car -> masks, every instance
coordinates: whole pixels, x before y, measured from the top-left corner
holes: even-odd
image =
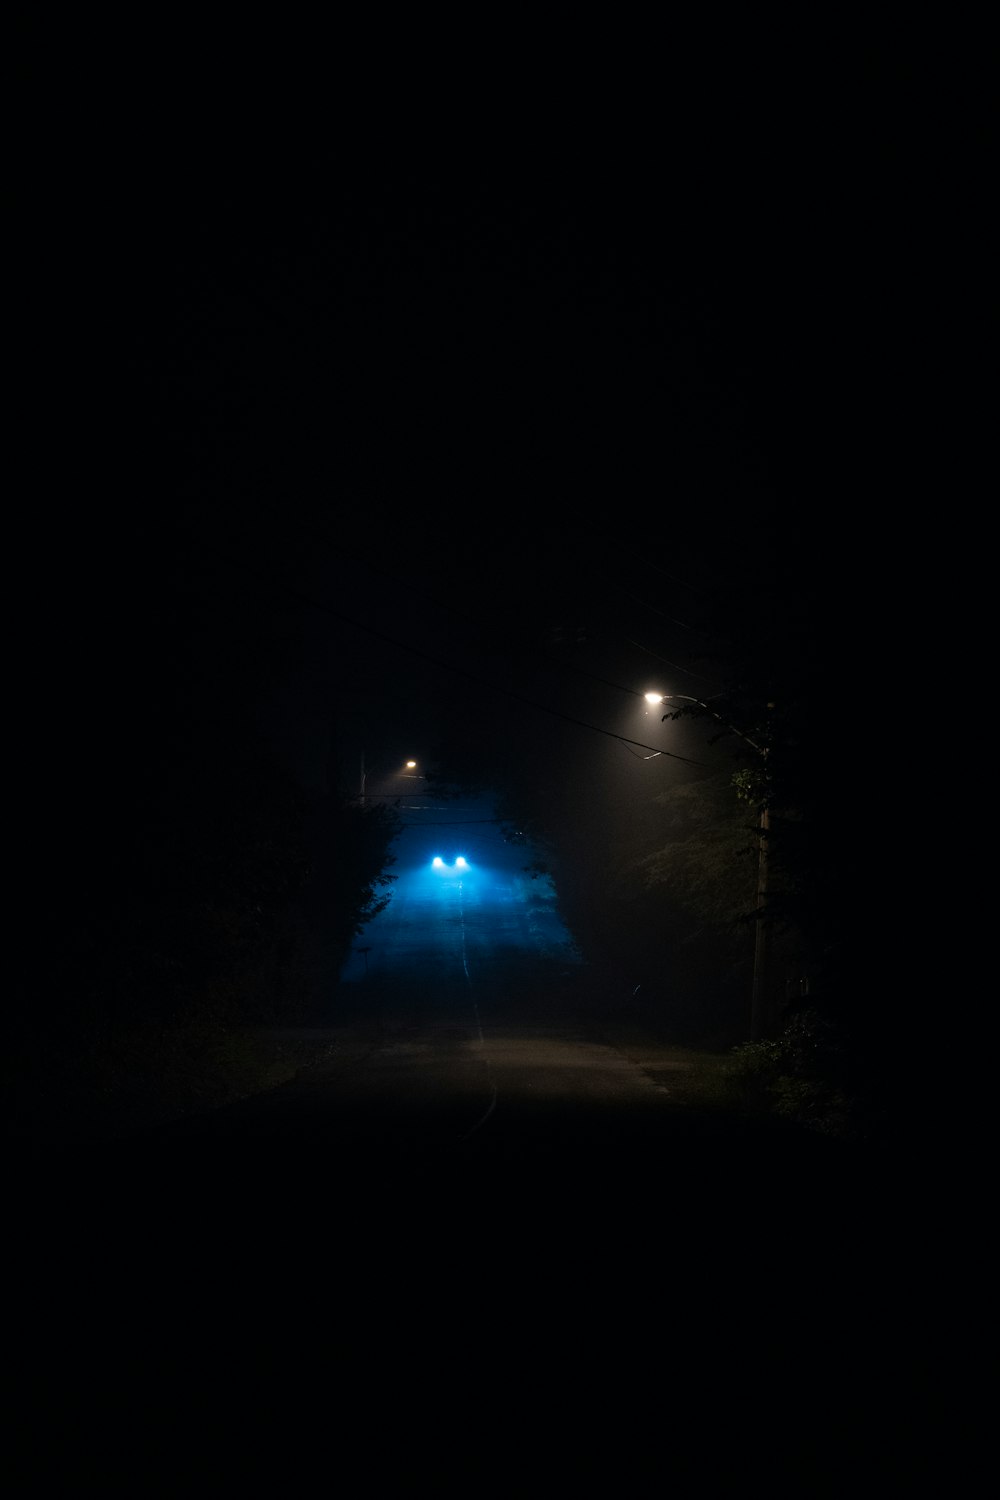
[[[461,873],[469,868],[468,860],[464,855],[450,850],[446,850],[434,856],[431,863],[433,868],[439,872],[448,874]]]

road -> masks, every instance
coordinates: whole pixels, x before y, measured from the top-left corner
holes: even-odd
[[[679,1048],[648,1018],[629,1014],[628,992],[594,995],[587,970],[561,920],[551,880],[527,873],[523,852],[504,845],[490,825],[470,823],[464,845],[451,844],[444,867],[434,865],[435,831],[422,830],[403,844],[390,905],[366,929],[317,1023],[279,1034],[311,1059],[296,1079],[272,1092],[151,1132],[109,1151],[103,1164],[112,1176],[201,1197],[210,1212],[222,1185],[252,1202],[268,1184],[285,1198],[299,1184],[297,1212],[313,1202],[312,1183],[326,1180],[359,1221],[373,1224],[405,1203],[422,1216],[434,1202],[438,1217],[492,1217],[500,1204],[562,1228],[580,1213],[661,1215],[667,1198],[699,1222],[749,1196],[803,1206],[825,1174],[847,1169],[829,1143],[755,1124],[725,1102],[721,1076],[724,1059]]]
[[[704,1493],[720,1452],[749,1442],[820,1494],[819,1481],[892,1456],[883,1403],[884,1372],[892,1370],[897,1394],[920,1370],[898,1271],[903,1248],[897,1182],[878,1180],[820,1142],[775,1136],[712,1104],[693,1056],[608,1002],[596,1006],[546,883],[526,878],[514,859],[470,860],[467,872],[434,872],[426,848],[402,864],[393,901],[350,960],[325,1017],[295,1034],[315,1062],[274,1092],[119,1144],[34,1166],[28,1194],[9,1195],[12,1364],[18,1378],[11,1425],[28,1438],[14,1465],[24,1493],[49,1476],[103,1476],[120,1468],[134,1494],[159,1474],[260,1478],[265,1471],[286,1488],[306,1452],[338,1473],[486,1493],[503,1473],[505,1490],[594,1481],[629,1492],[670,1472]]]

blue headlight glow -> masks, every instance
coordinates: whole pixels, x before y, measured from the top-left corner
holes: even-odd
[[[452,873],[465,871],[469,869],[469,864],[465,856],[460,855],[454,858],[453,862],[445,859],[438,855],[433,858],[431,867],[441,872]]]

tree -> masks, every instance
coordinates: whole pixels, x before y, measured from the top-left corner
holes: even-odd
[[[329,791],[314,798],[311,811],[309,843],[310,867],[301,902],[319,985],[335,982],[353,941],[388,904],[395,876],[389,873],[396,857],[390,851],[402,822],[396,808],[384,805],[364,806]]]

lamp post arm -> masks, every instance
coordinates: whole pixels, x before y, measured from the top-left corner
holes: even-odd
[[[767,754],[767,749],[758,745],[751,738],[725,719],[702,700],[686,695],[675,694],[673,695],[663,695],[662,701],[671,701],[678,699],[697,704],[711,714],[730,731],[735,734],[764,758]],[[675,715],[667,714],[662,717],[661,723]]]

